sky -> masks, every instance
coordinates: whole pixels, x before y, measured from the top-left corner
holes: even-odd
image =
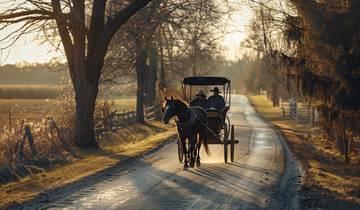
[[[224,36],[220,43],[224,49],[224,54],[226,59],[231,60],[236,60],[240,58],[245,52],[244,48],[243,50],[240,45],[242,41],[247,38],[248,31],[252,18],[252,13],[248,7],[243,5],[244,6],[237,6],[234,10],[229,17],[227,16],[223,19],[226,19],[226,27]]]
[[[35,40],[34,35],[30,34],[19,39],[10,49],[0,51],[0,65],[8,64],[12,64],[24,62],[35,63],[45,63],[49,61],[55,57],[60,58],[64,58],[61,52],[55,50],[50,44],[46,43],[41,44],[39,41]],[[240,44],[247,36],[246,31],[251,19],[251,12],[244,6],[234,6],[233,11],[230,16],[225,16],[224,19],[226,21],[223,38],[219,41],[221,46],[224,50],[223,53],[226,59],[231,60],[237,60],[241,55],[242,49],[240,48]],[[6,31],[0,31],[0,38],[6,34]]]
[[[24,62],[35,63],[45,63],[49,62],[52,58],[57,57],[63,57],[62,53],[56,50],[49,44],[42,44],[38,41],[34,40],[34,37],[24,37],[16,42],[12,47],[7,50],[3,50],[0,54],[0,64],[12,64]]]

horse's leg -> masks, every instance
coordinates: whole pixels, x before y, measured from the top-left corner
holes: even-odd
[[[196,142],[196,136],[192,135],[190,138],[190,167],[194,167],[195,165],[196,150],[195,146]]]
[[[187,152],[186,143],[186,138],[182,138],[184,139],[181,139],[182,149],[183,147],[183,152],[185,159],[183,168],[186,169],[189,167],[188,162]]]
[[[199,140],[197,144],[197,157],[196,166],[199,167],[201,165],[200,160],[200,150],[203,138],[202,135],[199,134]]]

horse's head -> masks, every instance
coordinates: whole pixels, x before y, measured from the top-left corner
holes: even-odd
[[[175,101],[171,95],[171,97],[169,100],[165,95],[165,101],[163,106],[162,109],[163,114],[162,121],[164,124],[168,124],[170,120],[170,119],[174,117],[176,113],[175,111],[176,107],[176,105]]]

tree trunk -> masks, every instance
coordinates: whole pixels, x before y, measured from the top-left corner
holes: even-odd
[[[136,121],[139,123],[143,123],[145,122],[144,115],[144,102],[145,78],[146,58],[146,49],[141,43],[140,45],[140,41],[137,41],[136,48],[136,67],[135,65],[137,76],[137,90],[136,111]]]
[[[192,42],[193,41],[192,45],[193,49],[193,53],[192,57],[193,55],[192,66],[192,76],[196,76],[197,74],[197,48],[198,47],[197,44],[197,37],[195,32]]]
[[[158,84],[159,90],[163,90],[167,88],[166,82],[165,79],[166,78],[165,71],[164,54],[163,44],[162,41],[161,36],[161,32],[160,35],[159,41],[160,49],[160,67],[159,78],[159,82]]]
[[[273,107],[278,107],[279,105],[279,92],[278,94],[279,90],[278,90],[279,88],[278,83],[274,77],[272,79],[272,97]]]
[[[149,64],[147,74],[147,80],[146,84],[147,84],[146,90],[147,94],[146,93],[147,99],[147,104],[148,106],[152,106],[155,104],[156,94],[156,84],[157,64],[157,52],[156,50],[150,42],[150,44],[148,48],[148,52]]]
[[[81,82],[76,81],[75,88],[76,100],[76,114],[75,137],[75,144],[80,147],[85,148],[94,148],[98,147],[95,136],[94,125],[94,117],[95,105],[98,92],[98,86],[96,82],[84,81],[87,78],[82,78],[83,81]]]

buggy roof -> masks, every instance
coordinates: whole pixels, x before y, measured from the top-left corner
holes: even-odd
[[[200,85],[198,86],[205,85],[223,85],[231,83],[229,82],[231,81],[224,77],[212,77],[201,76],[197,77],[187,77],[183,79],[183,84],[190,85]]]

